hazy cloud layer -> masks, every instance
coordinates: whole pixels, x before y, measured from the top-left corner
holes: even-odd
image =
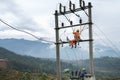
[[[61,3],[64,5],[69,6],[68,2],[69,2],[68,0],[62,1],[64,0],[54,0],[50,1],[46,0],[38,0],[40,1],[32,0],[0,0],[0,18],[5,21],[19,29],[23,30],[27,30],[40,37],[44,37],[44,36],[52,38],[54,37],[54,13],[55,9],[58,9],[58,4]],[[105,35],[100,32],[99,31],[96,27],[97,25],[111,40],[115,41],[118,41],[119,33],[120,35],[119,26],[119,22],[120,24],[119,17],[120,19],[119,13],[120,15],[119,5],[120,1],[118,0],[111,1],[107,0],[98,0],[100,1],[92,0],[85,0],[87,6],[88,1],[89,2],[91,2],[93,6],[92,10],[93,24],[94,22],[93,28],[95,33],[97,33],[101,38],[103,35]],[[3,31],[7,33],[7,30],[11,31],[9,30],[12,30],[5,25],[3,25],[0,21],[0,33],[3,33]],[[76,3],[76,6],[79,7],[79,3],[77,2],[80,0],[70,0],[74,3]],[[94,39],[95,37],[98,41],[99,40],[98,35],[97,37],[94,33]],[[16,35],[11,37],[16,38],[17,34],[13,34]],[[4,34],[0,34],[3,36],[4,36]],[[8,35],[10,38],[9,32]],[[6,35],[5,35],[6,37],[8,36]],[[24,36],[26,36],[25,34]],[[12,31],[13,33],[13,30]]]

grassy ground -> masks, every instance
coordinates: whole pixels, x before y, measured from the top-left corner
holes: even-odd
[[[0,80],[56,80],[56,79],[55,75],[48,75],[45,73],[42,74],[36,73],[22,72],[17,71],[13,70],[15,71],[11,70],[13,71],[7,70],[0,70]],[[120,78],[96,78],[96,80],[120,80]],[[70,80],[67,78],[62,78],[62,80]]]
[[[98,78],[95,80],[120,80],[120,78]]]

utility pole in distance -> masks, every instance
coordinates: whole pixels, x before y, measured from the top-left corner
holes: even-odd
[[[90,2],[89,1],[88,6],[85,6],[85,4],[84,0],[79,0],[80,4],[80,7],[79,8],[75,8],[75,4],[73,4],[70,0],[69,3],[69,10],[66,10],[66,7],[64,6],[60,3],[59,7],[59,11],[57,10],[56,9],[54,14],[55,16],[55,26],[56,40],[56,44],[55,42],[56,46],[56,63],[57,67],[56,65],[57,69],[56,67],[57,71],[56,69],[57,73],[57,80],[61,80],[61,72],[60,57],[60,44],[66,44],[70,42],[68,41],[60,41],[59,36],[59,30],[62,29],[69,28],[73,27],[71,28],[78,26],[84,25],[88,25],[89,29],[89,39],[81,40],[77,41],[80,42],[88,42],[89,40],[89,48],[90,64],[90,73],[93,77],[94,76],[94,72],[93,61],[93,45],[92,30],[92,14],[91,10],[92,6]],[[79,23],[75,24],[71,23],[73,22],[71,21],[68,19],[67,19],[70,24],[71,25],[64,26],[64,23],[62,23],[62,26],[59,26],[59,19],[57,19],[61,16],[65,16],[67,14],[74,14],[80,18],[80,19]],[[83,23],[82,20],[79,15],[78,15],[74,12],[78,12],[83,10],[88,18],[88,21]],[[88,12],[89,13],[85,12],[86,8],[87,10],[88,8]],[[95,77],[94,79],[92,78],[91,80],[95,80]],[[87,80],[89,80],[88,78]]]

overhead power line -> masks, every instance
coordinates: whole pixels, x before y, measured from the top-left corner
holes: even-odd
[[[1,22],[11,28],[17,31],[25,33],[32,36],[33,37],[39,40],[51,43],[55,43],[52,41],[45,40],[42,38],[40,38],[33,34],[29,32],[22,30],[16,28],[6,22],[1,19],[0,18],[0,22]]]
[[[106,44],[112,46],[112,48],[111,46],[112,50],[114,50],[116,55],[119,57],[120,57],[119,52],[120,54],[120,51],[116,46],[108,37],[95,23],[96,28],[101,32],[108,42],[108,44],[104,39],[100,38],[100,36],[98,34],[94,32],[95,33],[98,38],[99,36],[99,39],[105,43]]]

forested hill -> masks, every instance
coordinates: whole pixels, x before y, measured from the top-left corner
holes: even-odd
[[[37,72],[42,73],[46,72],[44,73],[55,74],[56,72],[56,63],[55,59],[48,59],[36,58],[28,56],[24,56],[16,54],[15,53],[0,47],[0,59],[7,59],[9,64],[9,68],[11,68],[15,70],[18,70],[24,72]],[[104,57],[100,58],[95,58],[94,60],[95,72],[96,76],[101,77],[119,77],[120,75],[120,58],[108,57]],[[69,63],[67,62],[61,62],[62,68],[61,66],[62,70],[66,68],[74,69],[78,70],[76,69],[80,69],[80,67],[78,68],[76,68],[75,63],[76,65],[76,61],[69,61]],[[88,67],[89,63],[89,60],[85,60],[83,61],[85,65],[86,66]],[[73,65],[74,63],[74,67]],[[81,65],[80,63],[79,65]]]
[[[94,61],[95,69],[95,73],[96,75],[102,77],[100,76],[105,77],[120,77],[120,57],[102,57],[100,58],[95,58]]]
[[[54,59],[46,59],[38,58],[27,56],[25,56],[19,55],[15,53],[0,47],[0,59],[7,59],[9,64],[9,68],[10,66],[12,69],[21,71],[26,72],[24,71],[32,72],[36,72],[43,73],[46,72],[44,73],[55,74],[56,72],[56,63]],[[65,67],[66,65],[66,63],[62,62],[62,66]],[[67,66],[72,67],[72,65],[71,64],[67,64]]]

